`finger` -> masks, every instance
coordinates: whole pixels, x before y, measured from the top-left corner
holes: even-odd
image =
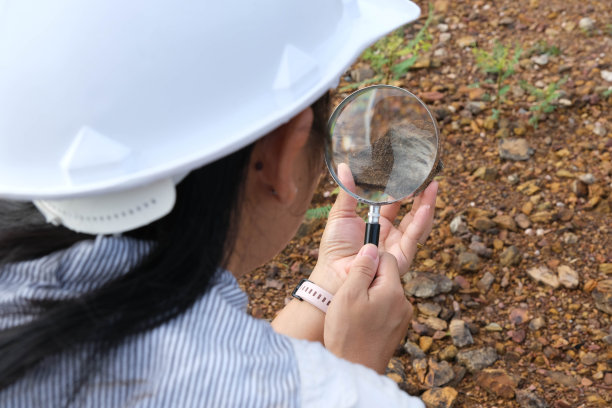
[[[414,203],[409,215],[405,216],[402,220],[399,227],[400,231],[405,232],[407,227],[411,224],[417,211],[418,211],[421,206],[427,205],[431,207],[431,208],[435,208],[436,197],[439,185],[438,181],[432,181],[428,187],[415,199]],[[432,219],[433,217],[433,211],[432,213]]]
[[[422,204],[415,214],[411,223],[407,227],[400,241],[400,249],[408,261],[411,262],[416,252],[417,244],[423,235],[427,230],[429,228],[430,220],[433,216],[433,208],[427,204]]]
[[[350,268],[348,276],[343,286],[344,289],[353,293],[367,295],[367,291],[375,277],[379,262],[378,248],[372,244],[368,244],[363,246],[353,261]]]
[[[401,285],[399,269],[396,257],[389,253],[383,252],[380,256],[376,277],[372,284],[370,288],[381,286],[386,287],[397,285]]]
[[[357,205],[357,200],[342,188],[340,188],[337,198],[330,212],[330,218],[339,213],[344,213],[348,212],[352,214],[354,213]],[[355,183],[351,172],[349,166],[344,163],[340,163],[338,166],[338,176],[341,183],[347,188],[353,192],[355,189]]]
[[[380,209],[381,216],[387,219],[392,225],[397,215],[398,211],[401,206],[401,202],[396,202],[394,203],[389,205],[385,205],[381,206],[381,211]]]

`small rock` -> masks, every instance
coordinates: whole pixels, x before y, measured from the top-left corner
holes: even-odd
[[[590,366],[596,364],[598,361],[598,357],[595,353],[591,352],[587,352],[582,356],[580,360],[583,365]]]
[[[476,218],[470,224],[476,229],[483,232],[486,232],[496,227],[496,223],[487,217],[485,216],[481,216]]]
[[[558,101],[559,105],[567,107],[573,106],[573,102],[571,100],[564,98],[560,98]]]
[[[485,328],[486,331],[495,332],[500,332],[504,329],[497,323],[492,322],[494,323],[489,323]]]
[[[424,383],[425,381],[426,376],[427,372],[427,360],[424,358],[420,359],[417,359],[412,361],[412,365],[413,369],[416,374],[419,381],[419,382]]]
[[[595,306],[600,310],[608,314],[612,315],[612,279],[609,279],[598,282],[596,287],[592,292],[593,299],[595,300]]]
[[[549,57],[548,54],[540,54],[542,55],[535,56],[530,59],[536,64],[542,66],[547,65],[549,61]]]
[[[516,391],[516,399],[519,404],[522,408],[548,408],[548,404],[543,400],[535,394],[530,392],[526,390]]]
[[[422,298],[427,298],[435,296],[441,293],[449,293],[452,289],[452,282],[445,274],[422,273],[418,273],[416,276],[404,283],[404,290],[407,295]]]
[[[451,33],[445,32],[444,32],[439,35],[439,42],[442,43],[448,42],[451,38],[452,37]]]
[[[473,115],[476,115],[483,111],[486,107],[486,105],[484,102],[476,101],[471,101],[466,104],[465,108],[470,111]]]
[[[437,317],[439,314],[442,308],[439,304],[428,302],[424,302],[426,303],[418,303],[417,305],[418,311],[426,315]]]
[[[468,47],[475,46],[477,42],[475,37],[471,36],[463,36],[456,41],[457,45],[462,48]]]
[[[438,24],[437,27],[438,31],[443,32],[447,32],[449,28],[450,27],[446,24],[440,23],[442,24]]]
[[[447,384],[455,378],[455,374],[450,364],[446,361],[437,362],[431,358],[429,361],[429,371],[426,377],[425,385],[429,387],[439,387]]]
[[[510,376],[507,372],[501,369],[489,369],[487,368],[479,373],[476,380],[477,384],[493,395],[508,399],[514,398],[515,394],[515,390],[518,385],[518,381],[514,377]]]
[[[421,396],[422,400],[426,404],[427,408],[452,408],[454,405],[458,395],[458,392],[454,388],[450,387],[445,387],[443,388],[433,388],[424,392]]]
[[[446,58],[448,55],[448,53],[446,49],[444,48],[438,48],[433,52],[433,56],[437,58]]]
[[[420,94],[420,96],[423,101],[431,103],[432,102],[438,101],[444,98],[445,95],[439,92],[425,92]]]
[[[506,248],[500,255],[500,265],[505,266],[515,266],[519,264],[522,258],[521,254],[516,246],[513,245]]]
[[[519,329],[517,330],[512,330],[508,331],[508,337],[512,339],[515,342],[520,344],[524,341],[526,337],[526,333],[524,329]]]
[[[529,328],[534,331],[536,331],[545,326],[545,321],[542,317],[538,317],[533,319],[529,322]]]
[[[370,67],[361,67],[359,68],[353,69],[350,73],[351,77],[355,82],[359,82],[364,81],[370,79],[374,77],[375,73]]]
[[[527,309],[526,308],[518,307],[520,308],[515,308],[510,311],[509,318],[512,323],[517,326],[527,322],[528,320],[529,322],[529,313]]]
[[[585,17],[580,19],[579,24],[579,28],[585,31],[590,31],[594,29],[595,25],[595,21],[589,17]]]
[[[443,349],[439,352],[439,358],[443,360],[450,361],[452,361],[456,356],[458,351],[457,347],[453,345],[449,345]]]
[[[509,26],[514,24],[514,20],[513,18],[509,16],[505,16],[499,20],[499,24],[503,26]]]
[[[426,357],[425,353],[414,343],[407,340],[403,347],[406,352],[410,355],[413,360],[425,359]]]
[[[460,235],[464,234],[468,232],[468,226],[465,222],[461,216],[457,216],[451,221],[450,225],[450,229],[452,234],[455,235]]]
[[[496,169],[490,167],[482,166],[484,167],[479,167],[473,174],[474,177],[487,181],[494,181],[497,177],[498,173]]]
[[[594,124],[593,133],[596,135],[602,137],[606,136],[607,132],[606,126],[601,123],[602,122],[597,122]]]
[[[535,213],[530,216],[530,220],[535,223],[542,223],[547,224],[553,221],[553,216],[552,212],[548,211],[540,211]]]
[[[602,79],[603,79],[608,82],[612,82],[612,71],[603,70],[602,69],[601,74]]]
[[[554,382],[570,388],[575,387],[579,384],[575,377],[563,373],[558,371],[546,371],[546,375],[550,380]]]
[[[493,220],[497,225],[498,227],[512,231],[516,231],[517,227],[515,220],[509,215],[501,214],[503,215],[497,215],[497,216],[493,218]]]
[[[468,248],[479,256],[486,258],[491,258],[493,251],[481,242],[472,242]]]
[[[469,372],[474,373],[492,365],[498,358],[497,352],[491,347],[484,347],[484,348],[469,350],[463,350],[458,352],[457,357],[457,361],[468,369]]]
[[[449,330],[453,343],[456,347],[460,348],[474,343],[472,336],[464,321],[459,319],[453,319],[450,323]]]
[[[540,267],[535,267],[528,270],[527,273],[531,278],[538,282],[544,283],[554,288],[558,288],[560,284],[556,274],[551,271],[545,266],[538,266]]]
[[[481,278],[477,284],[477,287],[483,292],[488,292],[488,291],[495,280],[495,276],[489,272],[487,271],[483,277]]]
[[[557,268],[558,278],[559,276],[559,281],[564,287],[572,289],[578,287],[579,283],[579,274],[575,270],[570,267],[566,265],[561,265]]]
[[[520,213],[516,215],[514,219],[519,228],[523,229],[527,229],[531,226],[531,222],[528,217],[528,216],[523,213]]]
[[[458,258],[459,265],[461,270],[468,271],[476,271],[480,268],[481,260],[476,254],[469,252],[462,252]]]
[[[596,180],[592,173],[586,173],[588,174],[584,174],[578,177],[579,180],[585,184],[590,185],[594,183],[595,183]]]
[[[578,237],[576,234],[569,232],[568,232],[563,235],[562,239],[565,244],[574,244],[578,242]]]
[[[427,353],[431,347],[433,340],[431,337],[427,336],[421,336],[419,339],[419,346],[421,350],[425,353]]]
[[[512,160],[517,161],[524,161],[529,159],[533,154],[536,151],[528,145],[526,139],[522,138],[515,139],[513,138],[506,138],[499,141],[499,154],[502,159]]]
[[[446,330],[448,326],[447,322],[439,318],[431,316],[429,316],[423,320],[422,319],[422,323],[426,325],[428,327],[436,331],[441,331]]]

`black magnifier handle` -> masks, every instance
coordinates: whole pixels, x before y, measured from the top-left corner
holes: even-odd
[[[380,216],[380,206],[370,205],[368,216],[368,221],[366,224],[365,236],[364,241],[364,245],[370,243],[371,243],[377,246],[379,242],[380,228],[379,220]]]

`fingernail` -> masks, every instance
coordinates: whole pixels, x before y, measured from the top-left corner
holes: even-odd
[[[372,260],[377,261],[378,257],[378,249],[375,245],[371,244],[366,244],[368,245],[363,246],[359,252],[359,256],[367,256],[371,258]]]

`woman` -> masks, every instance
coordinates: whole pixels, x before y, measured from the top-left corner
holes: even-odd
[[[234,279],[272,258],[289,241],[300,223],[318,181],[328,111],[326,90],[360,51],[379,36],[419,15],[412,2],[311,1],[303,4],[275,0],[263,6],[225,2],[219,5],[161,0],[121,2],[117,0],[42,2],[7,1],[1,11],[4,28],[0,40],[0,117],[0,197],[4,197],[0,220],[0,407],[99,406],[209,407],[276,406],[423,406],[420,401],[401,392],[394,383],[380,375],[406,331],[412,314],[399,280],[414,257],[417,242],[425,240],[431,228],[437,186],[432,182],[397,228],[392,225],[398,206],[384,208],[380,247],[360,245],[365,223],[355,214],[356,200],[341,192],[333,208],[322,241],[318,262],[309,279],[333,298],[326,313],[306,301],[292,300],[270,325],[245,314],[246,299]],[[241,79],[236,70],[245,60],[251,64],[253,79],[231,86],[218,78]]]

